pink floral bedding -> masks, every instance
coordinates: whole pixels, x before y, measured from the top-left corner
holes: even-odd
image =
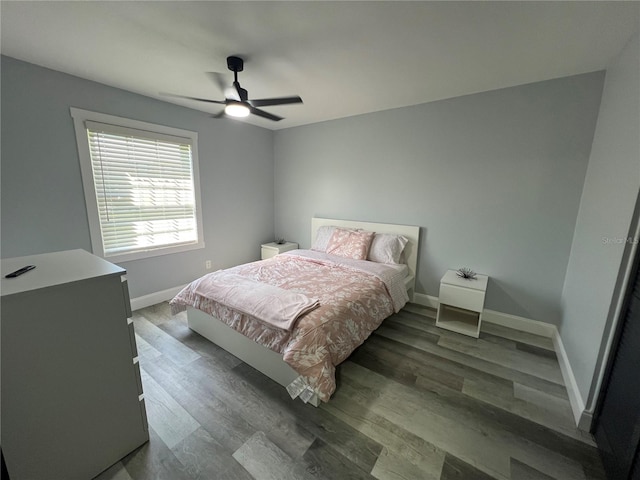
[[[351,260],[324,253],[305,250],[297,250],[268,259],[231,268],[229,272],[242,275],[257,281],[298,292],[319,299],[320,307],[300,317],[291,332],[268,325],[254,318],[236,311],[196,293],[205,276],[184,288],[171,302],[174,313],[192,306],[216,317],[231,327],[260,344],[283,355],[283,360],[302,376],[305,382],[318,396],[322,401],[328,401],[335,389],[335,367],[347,358],[380,324],[385,318],[401,308],[408,299],[403,281],[407,273],[406,266],[377,264],[362,260]]]

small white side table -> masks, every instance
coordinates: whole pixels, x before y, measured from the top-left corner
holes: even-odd
[[[477,274],[476,279],[465,279],[458,276],[455,270],[448,270],[441,280],[439,296],[439,303],[436,321],[436,326],[442,328],[477,338],[479,337],[487,285],[489,276]]]
[[[282,244],[279,244],[275,242],[263,244],[261,246],[261,259],[265,260],[270,258],[280,253],[296,249],[298,248],[298,244],[293,242],[286,242]]]

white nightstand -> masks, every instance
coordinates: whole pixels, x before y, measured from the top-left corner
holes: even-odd
[[[487,285],[489,276],[477,274],[476,279],[465,279],[458,276],[455,270],[448,270],[440,282],[439,304],[436,321],[436,326],[477,338],[479,337]]]
[[[261,258],[264,260],[272,257],[280,253],[296,249],[298,249],[298,244],[293,242],[286,242],[283,244],[277,244],[275,241],[270,243],[264,244],[261,245]]]

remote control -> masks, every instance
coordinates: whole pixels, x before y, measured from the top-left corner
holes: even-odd
[[[29,265],[6,275],[5,278],[14,278],[19,276],[27,272],[36,268],[34,265]]]

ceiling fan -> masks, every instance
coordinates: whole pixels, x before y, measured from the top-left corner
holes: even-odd
[[[224,84],[224,80],[220,74],[212,73],[212,76],[222,91],[225,92],[225,100],[223,101],[194,97],[170,94],[164,94],[170,96],[217,104],[225,105],[224,109],[212,117],[219,118],[226,116],[239,117],[245,117],[251,114],[274,121],[281,121],[283,118],[260,109],[260,107],[299,103],[303,103],[299,96],[295,96],[275,98],[255,99],[249,99],[247,90],[241,87],[238,78],[238,73],[243,71],[244,62],[242,58],[235,56],[228,56],[227,61],[228,69],[234,72],[234,80],[230,88]]]

